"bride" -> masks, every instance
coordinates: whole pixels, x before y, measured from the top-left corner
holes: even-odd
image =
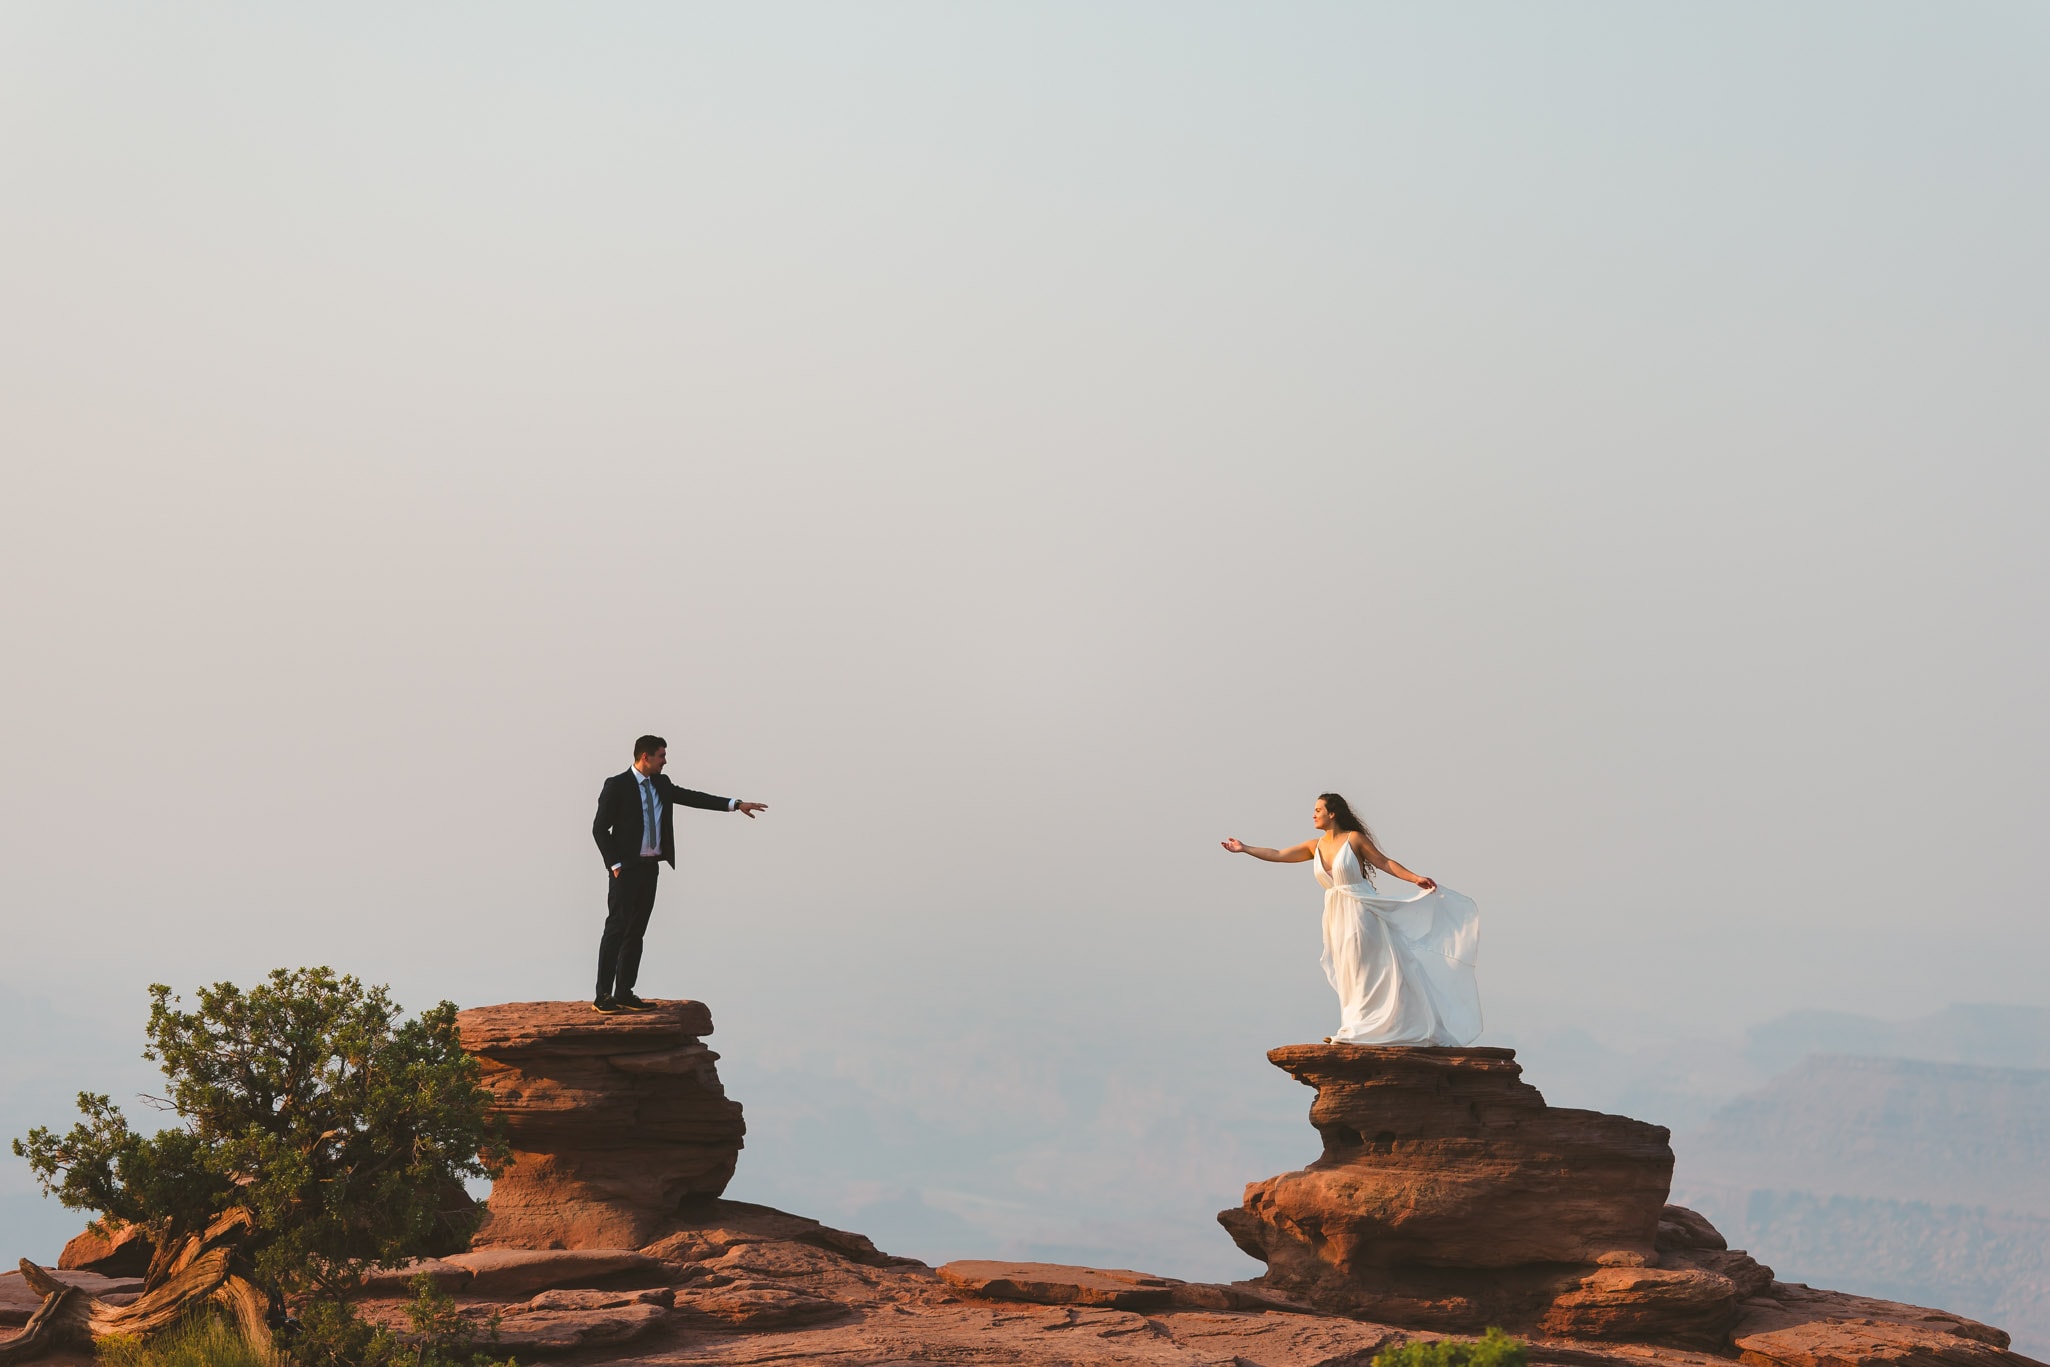
[[[1250,846],[1233,837],[1221,842],[1226,850],[1277,863],[1312,862],[1325,891],[1322,965],[1341,1005],[1341,1026],[1325,1043],[1456,1046],[1471,1043],[1481,1033],[1482,1019],[1474,976],[1479,934],[1477,907],[1469,899],[1411,871],[1386,856],[1341,794],[1325,793],[1317,799],[1311,819],[1320,836],[1282,850]],[[1369,869],[1377,869],[1417,886],[1420,891],[1406,898],[1377,896]]]

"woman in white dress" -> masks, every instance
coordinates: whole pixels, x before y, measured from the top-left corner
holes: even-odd
[[[1311,862],[1325,891],[1322,964],[1341,1005],[1341,1027],[1324,1042],[1379,1045],[1456,1046],[1470,1044],[1481,1033],[1482,1021],[1474,975],[1479,933],[1477,908],[1471,900],[1413,872],[1386,856],[1341,794],[1327,792],[1318,797],[1311,818],[1319,836],[1283,850],[1249,846],[1233,837],[1221,842],[1226,850],[1277,863]],[[1409,897],[1379,897],[1368,870],[1380,870],[1418,887]]]

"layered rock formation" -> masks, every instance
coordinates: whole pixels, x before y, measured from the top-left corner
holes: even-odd
[[[1249,1185],[1243,1205],[1218,1217],[1240,1247],[1269,1265],[1263,1284],[1328,1311],[1446,1330],[1476,1331],[1490,1324],[1567,1336],[1719,1344],[1736,1314],[1737,1302],[1771,1283],[1771,1271],[1728,1249],[1700,1217],[1665,1206],[1674,1161],[1666,1129],[1624,1117],[1547,1106],[1507,1049],[1431,1049],[1304,1045],[1273,1049],[1268,1059],[1318,1092],[1309,1114],[1325,1148],[1308,1168]]]
[[[496,1183],[475,1246],[535,1249],[633,1249],[661,1235],[688,1204],[717,1199],[733,1174],[745,1131],[741,1106],[725,1096],[715,1067],[718,1056],[700,1042],[713,1028],[709,1009],[695,1001],[665,1001],[646,1013],[601,1015],[582,1002],[517,1003],[466,1010],[457,1017],[463,1047],[480,1059],[485,1084],[508,1131],[515,1162]]]
[[[410,1279],[425,1272],[520,1362],[554,1358],[619,1367],[812,1361],[859,1363],[953,1362],[1188,1367],[1365,1367],[1384,1348],[1499,1323],[1528,1335],[1530,1362],[1555,1367],[1997,1367],[2031,1367],[2000,1331],[1948,1313],[1780,1283],[1693,1212],[1663,1204],[1671,1159],[1662,1130],[1627,1119],[1547,1107],[1504,1050],[1278,1049],[1269,1057],[1318,1090],[1312,1114],[1326,1150],[1309,1168],[1248,1187],[1246,1205],[1221,1217],[1236,1239],[1271,1264],[1259,1283],[1200,1284],[1130,1270],[974,1260],[932,1269],[805,1218],[712,1196],[731,1173],[741,1140],[739,1108],[725,1099],[702,1043],[710,1015],[694,1003],[671,1003],[654,1016],[599,1018],[580,1003],[513,1005],[463,1014],[464,1041],[482,1057],[520,1157],[492,1195],[485,1246],[369,1277],[357,1305],[366,1317],[404,1331]],[[10,1302],[22,1318],[50,1303],[39,1272]],[[136,1287],[70,1272],[100,1305]],[[0,1325],[11,1305],[0,1277]]]

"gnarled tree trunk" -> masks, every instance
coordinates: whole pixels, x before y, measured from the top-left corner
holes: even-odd
[[[29,1361],[60,1346],[84,1346],[94,1339],[115,1335],[149,1338],[170,1328],[208,1306],[227,1313],[252,1345],[268,1348],[267,1298],[242,1272],[241,1243],[254,1226],[248,1211],[236,1207],[216,1219],[204,1232],[189,1237],[166,1259],[159,1258],[163,1273],[142,1296],[127,1306],[114,1306],[67,1285],[25,1258],[19,1264],[27,1285],[46,1298],[22,1335],[0,1346],[0,1364]]]

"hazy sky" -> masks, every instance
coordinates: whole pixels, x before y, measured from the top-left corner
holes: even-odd
[[[13,3],[0,8],[0,712],[0,987],[142,1018],[143,991],[319,961],[392,985],[405,1003],[587,996],[605,887],[587,821],[638,731],[664,732],[679,781],[772,804],[764,820],[690,814],[680,876],[664,879],[641,990],[709,1000],[730,1058],[994,1076],[1048,1051],[1258,1071],[1265,1047],[1330,1029],[1312,873],[1225,856],[1217,839],[1298,840],[1318,790],[1346,791],[1400,860],[1478,899],[1491,1037],[1574,1023],[1727,1031],[1798,1006],[1914,1017],[1952,1000],[2047,1004],[2041,849],[2050,807],[2044,450],[2050,431],[2050,11],[2039,5],[944,5],[148,7]]]

